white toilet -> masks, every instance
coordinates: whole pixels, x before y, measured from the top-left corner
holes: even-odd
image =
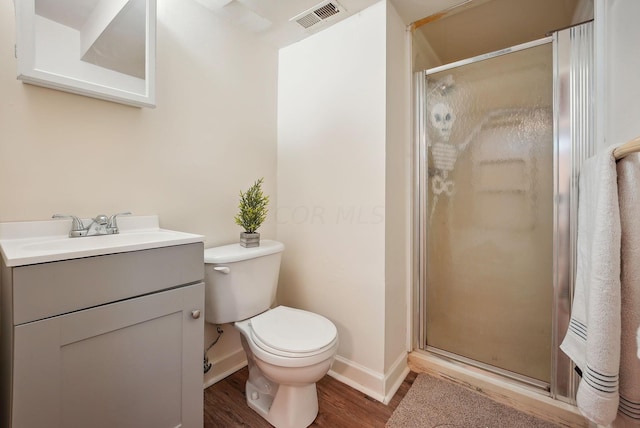
[[[338,340],[336,327],[331,321],[315,313],[281,306],[270,309],[275,300],[281,257],[284,247],[282,243],[263,239],[259,247],[245,248],[235,244],[206,249],[204,253],[205,269],[205,320],[213,324],[233,323],[241,333],[241,342],[247,356],[249,371],[249,378],[246,384],[246,396],[248,405],[276,428],[297,428],[309,426],[317,416],[318,408],[316,384],[329,370],[337,350]]]

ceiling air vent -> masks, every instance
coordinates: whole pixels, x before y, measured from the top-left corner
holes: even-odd
[[[306,29],[321,22],[325,21],[345,10],[335,1],[325,1],[290,19],[290,21],[294,21]]]

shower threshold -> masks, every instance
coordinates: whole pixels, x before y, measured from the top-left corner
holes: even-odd
[[[494,366],[477,361],[469,358],[427,345],[425,351],[434,355],[448,362],[471,368],[481,369],[481,370],[498,375],[505,379],[513,382],[519,385],[523,385],[532,388],[537,391],[550,396],[550,384],[546,382]]]

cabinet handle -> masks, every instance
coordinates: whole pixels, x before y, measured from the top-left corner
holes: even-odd
[[[193,319],[197,319],[200,318],[201,312],[200,310],[194,310],[190,312]]]

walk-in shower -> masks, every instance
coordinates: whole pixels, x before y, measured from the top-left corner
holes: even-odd
[[[588,23],[513,47],[415,73],[416,105],[416,259],[416,342],[419,349],[450,359],[481,368],[518,381],[570,402],[573,396],[572,367],[557,347],[564,334],[570,308],[574,201],[576,193],[572,187],[582,160],[591,154],[594,134],[590,127],[593,57],[592,23]]]

